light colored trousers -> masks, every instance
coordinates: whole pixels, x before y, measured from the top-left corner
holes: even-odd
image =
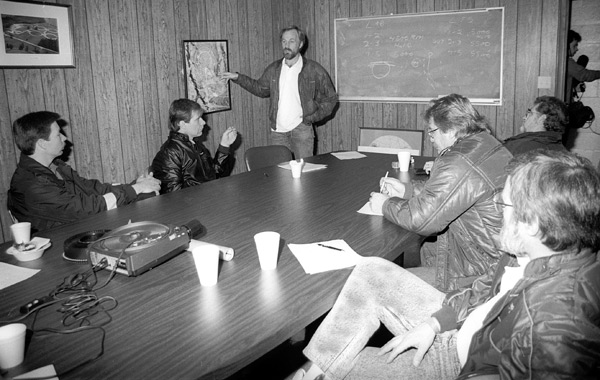
[[[440,309],[445,295],[415,275],[393,263],[377,257],[370,257],[362,259],[352,272],[332,309],[317,330],[304,351],[305,356],[323,370],[329,379],[402,379],[435,380],[455,378],[461,370],[455,346],[454,331],[437,335],[433,344],[418,367],[413,366],[412,362],[416,349],[410,349],[400,355],[391,364],[386,364],[387,355],[377,356],[379,348],[365,347],[369,339],[378,330],[381,322],[397,337],[427,319],[434,312]]]

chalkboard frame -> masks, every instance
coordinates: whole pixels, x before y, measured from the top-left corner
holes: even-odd
[[[334,50],[335,80],[336,88],[338,89],[339,101],[344,102],[362,102],[407,103],[414,103],[419,104],[428,103],[432,98],[445,96],[449,94],[437,94],[425,97],[415,96],[404,96],[400,97],[394,96],[366,95],[346,94],[339,90],[341,81],[348,81],[357,80],[350,75],[346,78],[340,78],[339,62],[338,55],[338,25],[342,22],[383,20],[392,18],[393,19],[411,17],[434,16],[446,16],[452,14],[461,14],[478,13],[494,11],[499,11],[501,20],[501,32],[499,40],[500,47],[498,79],[497,77],[499,91],[498,96],[483,97],[477,96],[472,96],[468,93],[461,93],[461,95],[468,97],[473,104],[500,106],[502,105],[503,92],[504,44],[504,7],[490,7],[486,8],[480,8],[448,11],[432,12],[397,14],[373,16],[349,18],[339,18],[334,20]]]

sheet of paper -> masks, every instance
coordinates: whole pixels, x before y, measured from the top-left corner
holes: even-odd
[[[7,287],[17,283],[25,280],[31,277],[40,271],[36,269],[23,268],[18,266],[12,265],[6,263],[0,262],[0,289],[3,289]]]
[[[370,215],[374,215],[383,216],[383,214],[381,213],[374,212],[371,207],[369,201],[367,201],[367,203],[360,209],[356,212],[363,214]]]
[[[306,163],[306,161],[302,169],[302,172],[308,172],[327,168],[327,165],[323,164],[320,164]],[[279,167],[284,169],[291,170],[291,168],[289,162],[288,162],[277,165],[279,166]]]
[[[345,241],[341,239],[305,244],[288,244],[289,248],[300,263],[307,274],[311,274],[340,269],[352,267],[356,265],[361,258]],[[318,244],[329,246],[327,248]]]
[[[58,379],[54,365],[51,364],[37,369],[15,377],[13,378],[14,380],[23,379],[33,379],[38,378],[46,380],[58,380]]]
[[[366,155],[356,151],[347,151],[345,152],[335,152],[331,153],[332,155],[341,160],[357,159],[366,157]]]

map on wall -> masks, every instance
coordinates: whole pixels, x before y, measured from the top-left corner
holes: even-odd
[[[228,49],[226,40],[212,40],[210,41],[184,41],[184,59],[186,83],[186,94],[188,99],[195,101],[200,104],[206,113],[228,110],[231,109],[231,105],[230,90],[228,81],[220,78],[220,74],[228,71]]]

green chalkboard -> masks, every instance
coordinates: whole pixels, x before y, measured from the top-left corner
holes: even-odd
[[[410,102],[419,103],[452,93],[457,93],[470,98],[473,103],[493,104],[500,105],[502,97],[502,75],[503,29],[504,7],[443,12],[335,19],[335,44],[336,86],[341,101]]]

